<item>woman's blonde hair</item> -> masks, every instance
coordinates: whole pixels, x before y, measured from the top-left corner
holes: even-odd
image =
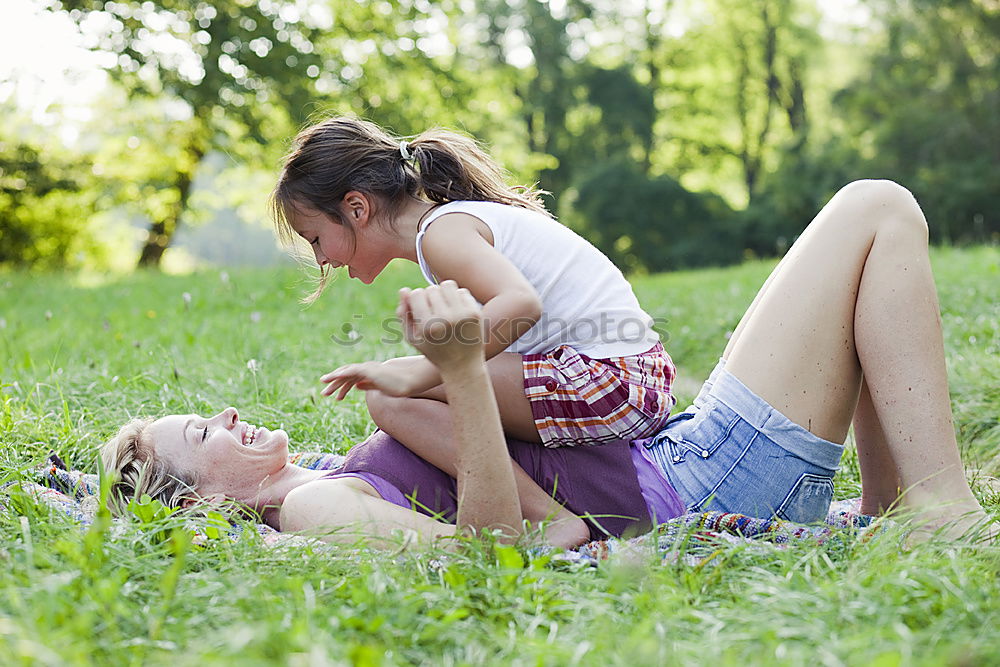
[[[156,459],[152,445],[145,438],[147,427],[155,421],[151,419],[133,419],[122,427],[101,449],[103,471],[111,480],[111,489],[108,500],[109,509],[116,514],[125,514],[131,500],[147,495],[169,507],[181,507],[185,499],[198,497],[195,491],[197,482],[194,477],[181,471],[169,469],[164,463]]]
[[[306,207],[326,214],[335,222],[344,226],[353,239],[355,234],[352,224],[340,211],[339,204],[348,192],[356,190],[372,197],[383,210],[375,212],[390,225],[409,196],[438,204],[465,200],[494,202],[521,207],[549,215],[540,198],[544,192],[531,186],[511,186],[506,183],[506,173],[475,140],[465,135],[442,129],[431,129],[407,141],[391,135],[372,122],[349,117],[332,117],[302,130],[295,138],[270,199],[271,212],[279,238],[290,246],[298,236],[289,222],[297,207]],[[321,267],[318,288],[304,301],[311,302],[321,294],[329,277],[325,267]]]

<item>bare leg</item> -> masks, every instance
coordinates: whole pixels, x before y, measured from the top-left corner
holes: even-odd
[[[861,404],[863,441],[874,444],[875,454],[866,453],[871,473],[884,478],[893,467],[905,492],[903,505],[935,523],[957,518],[968,511],[984,516],[965,479],[953,431],[936,294],[926,248],[926,221],[912,196],[898,185],[883,181],[866,181],[848,185],[824,208],[773,273],[742,320],[725,352],[728,370],[789,418],[827,440],[843,442],[856,410],[864,376],[870,389],[870,405]],[[892,480],[886,480],[873,497],[884,498]],[[870,438],[878,425],[884,438]],[[866,412],[877,416],[877,425],[866,419]]]
[[[521,355],[512,353],[502,353],[487,361],[487,368],[490,374],[504,431],[509,436],[527,442],[541,443],[540,437],[536,428],[529,400],[524,392],[523,364]],[[419,397],[447,403],[443,386],[439,385],[419,395]]]
[[[875,409],[867,383],[863,379],[858,404],[853,421],[854,431],[862,480],[861,512],[868,515],[879,515],[897,506],[901,490],[899,476]]]
[[[863,378],[853,420],[854,433],[862,479],[861,513],[877,516],[897,506],[901,490],[899,476],[887,445],[884,433],[878,419],[867,383]],[[786,262],[787,254],[770,274],[731,336],[723,355],[727,359],[749,322],[753,320],[753,314],[762,298]]]

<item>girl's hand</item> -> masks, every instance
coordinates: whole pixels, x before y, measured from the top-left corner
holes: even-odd
[[[328,384],[320,393],[341,400],[354,388],[365,391],[377,390],[391,396],[411,396],[439,384],[441,379],[437,371],[460,370],[470,364],[480,365],[484,363],[483,331],[479,305],[467,290],[459,288],[454,281],[446,281],[440,285],[412,291],[403,288],[400,293],[400,303],[396,313],[403,324],[405,339],[425,356],[421,357],[403,357],[381,362],[372,361],[345,365],[321,377],[321,381]]]
[[[403,289],[400,293],[400,303],[396,313],[403,324],[405,339],[443,372],[472,363],[483,364],[485,360],[481,308],[468,290],[460,287],[453,281],[447,280],[436,286],[414,290]]]
[[[354,388],[366,391],[377,390],[391,396],[409,396],[412,390],[413,371],[408,370],[407,364],[393,363],[407,361],[403,359],[394,359],[384,362],[371,361],[345,365],[321,377],[321,381],[328,384],[320,393],[324,396],[331,396],[336,393],[335,400],[343,400],[349,391]]]

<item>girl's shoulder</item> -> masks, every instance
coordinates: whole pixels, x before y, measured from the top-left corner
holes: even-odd
[[[499,217],[535,218],[545,220],[553,220],[550,216],[538,211],[506,203],[487,201],[479,201],[459,200],[445,203],[439,206],[431,215],[436,217],[451,212],[465,212],[476,216]]]
[[[418,232],[418,249],[432,249],[437,247],[446,249],[469,242],[473,236],[483,237],[490,245],[494,244],[493,225],[479,212],[458,207],[450,207],[450,203],[443,205],[432,211],[422,223]],[[431,224],[440,219],[436,224]]]
[[[492,237],[512,227],[517,228],[532,227],[539,224],[546,225],[554,224],[562,226],[550,217],[540,212],[513,205],[496,202],[459,200],[445,203],[432,210],[421,223],[419,231],[423,232],[432,228],[450,227],[452,225],[430,225],[434,221],[447,216],[448,220],[454,223],[475,226],[484,237],[489,238],[492,244]],[[488,229],[490,233],[483,233]]]

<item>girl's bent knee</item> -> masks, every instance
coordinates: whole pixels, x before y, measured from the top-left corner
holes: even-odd
[[[366,392],[365,396],[368,412],[373,422],[381,429],[391,434],[395,433],[394,425],[399,423],[405,412],[406,406],[411,399],[390,396],[378,391],[371,390]]]
[[[393,398],[379,391],[371,390],[365,393],[366,404],[370,415],[374,421],[378,421],[377,415],[382,416]]]

